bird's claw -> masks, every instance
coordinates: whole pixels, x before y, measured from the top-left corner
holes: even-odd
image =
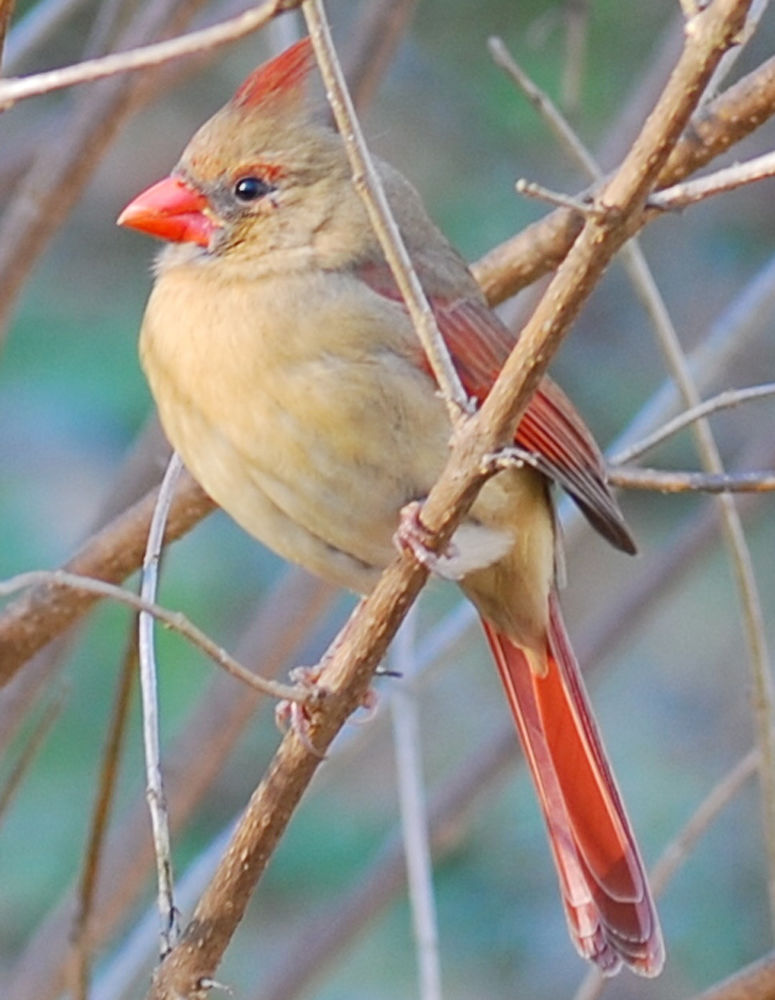
[[[326,689],[319,683],[323,668],[322,663],[312,667],[299,666],[292,669],[289,674],[291,681],[309,693],[309,698],[303,701],[281,700],[275,708],[275,721],[281,732],[293,731],[307,750],[323,760],[326,755],[317,748],[311,738],[310,731],[311,719],[309,709],[310,703],[321,699]],[[365,715],[356,721],[360,723],[370,722],[376,713],[378,705],[379,697],[375,689],[370,687],[365,693],[359,707],[365,710]]]
[[[448,543],[442,552],[436,552],[429,547],[435,536],[423,523],[420,516],[422,505],[421,501],[411,501],[400,510],[399,524],[394,536],[394,542],[399,551],[409,551],[419,563],[436,575],[448,579],[458,579],[453,569],[454,561],[459,554],[456,546],[452,542]]]
[[[275,708],[275,723],[282,732],[293,731],[307,750],[322,759],[326,756],[313,743],[310,736],[310,726],[311,720],[308,705],[310,701],[301,701],[281,700]],[[310,700],[321,696],[325,690],[319,685],[322,667],[318,665],[313,667],[298,666],[292,669],[289,675],[293,683],[309,692]]]
[[[527,466],[533,468],[540,469],[540,463],[536,454],[518,446],[514,445],[503,448],[496,452],[485,454],[479,470],[485,475],[491,475],[507,469],[521,469]]]

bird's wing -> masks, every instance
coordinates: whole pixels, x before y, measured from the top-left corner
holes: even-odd
[[[515,434],[515,445],[531,455],[536,468],[567,490],[595,529],[618,548],[630,553],[635,553],[635,545],[618,505],[607,484],[604,460],[592,436],[564,392],[550,378],[544,377],[532,398]],[[485,303],[474,298],[451,300],[430,296],[429,301],[466,392],[481,403],[487,395],[515,343],[514,336]],[[376,292],[402,305],[403,300],[386,266],[375,267],[371,265],[358,274]]]

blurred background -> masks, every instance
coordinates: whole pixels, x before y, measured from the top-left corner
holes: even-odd
[[[444,994],[448,999],[573,996],[586,971],[568,940],[543,828],[481,634],[457,614],[455,590],[435,582],[421,599],[414,623],[416,652],[453,625],[457,632],[417,681],[379,680],[380,709],[374,722],[349,726],[300,806],[217,976],[241,997],[381,998],[417,995],[411,917],[399,875],[387,888],[376,881],[399,824],[389,702],[395,688],[411,688],[419,709],[428,799],[459,784],[463,803],[440,824],[435,875]],[[120,210],[140,189],[169,172],[194,129],[228,98],[247,72],[295,36],[301,25],[291,14],[259,35],[148,77],[148,85],[123,98],[114,81],[52,94],[7,110],[0,123],[0,310],[4,321],[0,379],[0,577],[63,563],[104,517],[159,473],[161,459],[147,459],[141,476],[125,465],[153,409],[136,356],[136,336],[151,282],[152,242],[113,224]],[[487,52],[487,37],[498,34],[531,75],[560,104],[607,169],[616,164],[648,111],[681,43],[679,5],[663,0],[647,4],[421,0],[405,5],[408,22],[362,119],[373,148],[412,178],[440,227],[472,262],[548,210],[513,191],[518,176],[573,194],[588,183]],[[740,604],[712,498],[629,492],[621,499],[641,551],[634,560],[615,552],[572,519],[568,527],[568,586],[563,596],[570,631],[586,668],[598,717],[647,862],[654,863],[708,793],[753,746],[749,665]],[[0,977],[16,999],[56,996],[62,983],[44,967],[66,948],[68,896],[82,866],[97,778],[131,620],[126,609],[102,605],[25,688],[20,677],[0,695],[3,788],[47,712],[57,714],[3,812],[0,838]],[[687,353],[722,344],[721,361],[705,368],[702,395],[775,379],[773,339],[775,185],[766,181],[658,221],[643,235],[643,247]],[[617,998],[688,997],[772,949],[759,795],[751,779],[706,831],[662,895],[660,906],[670,959],[662,979],[645,983],[624,972],[606,991]],[[351,607],[351,599],[313,588],[218,513],[173,546],[166,559],[160,598],[261,670],[269,621],[294,639],[277,668],[315,661]],[[216,775],[202,786],[175,835],[174,864],[184,880],[206,865],[259,779],[279,739],[268,703],[237,723],[213,694],[235,686],[179,637],[158,635],[163,737],[171,762],[170,783],[185,790],[211,761]],[[666,374],[651,324],[621,265],[612,266],[551,369],[605,447],[617,439],[663,386]],[[29,73],[105,51],[162,10],[162,2],[18,2],[6,46],[6,74]],[[131,937],[153,899],[151,867],[136,870],[118,845],[102,875],[101,894],[128,871],[125,900],[102,918],[93,997],[140,996],[154,959],[154,937]],[[773,404],[765,400],[716,416],[712,425],[729,469],[773,468]],[[771,644],[775,641],[775,507],[766,493],[740,503]],[[109,843],[120,845],[130,826],[146,845],[139,711],[134,691]],[[329,1],[335,39],[348,66],[388,3]],[[354,928],[296,991],[292,975],[358,899]],[[165,14],[188,28],[239,12],[234,2],[169,3]],[[774,51],[775,16],[768,12],[732,72],[732,80],[752,70]],[[686,431],[644,460],[661,468],[699,469],[691,437]],[[771,149],[775,132],[770,124],[731,152],[730,161]],[[502,309],[514,324],[536,298],[532,288]],[[35,42],[36,23],[50,30]]]

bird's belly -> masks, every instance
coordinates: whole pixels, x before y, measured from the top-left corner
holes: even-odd
[[[395,552],[392,541],[401,507],[410,500],[425,496],[446,459],[449,430],[444,409],[421,373],[398,370],[407,363],[391,357],[358,365],[328,358],[253,367],[233,363],[230,354],[209,358],[206,373],[166,360],[146,341],[142,355],[165,432],[196,480],[243,528],[284,557],[336,583],[362,593],[370,589]]]
[[[274,470],[269,467],[278,442],[274,440],[262,453],[263,461],[245,461],[245,457],[218,425],[211,422],[202,414],[171,412],[166,406],[162,418],[166,431],[191,472],[204,488],[244,529],[280,555],[337,584],[361,593],[369,591],[393,553],[391,542],[400,503],[391,504],[385,494],[364,499],[368,489],[366,480],[343,468],[336,495],[327,477],[316,477],[314,466],[305,467],[303,476],[297,483],[286,480],[287,464]],[[261,439],[256,439],[256,449],[261,449]]]

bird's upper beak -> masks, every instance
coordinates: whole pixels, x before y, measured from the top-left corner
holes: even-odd
[[[126,206],[116,221],[118,225],[130,227],[154,236],[174,242],[191,242],[207,248],[214,231],[220,226],[211,211],[208,199],[200,192],[180,178],[172,175],[156,183],[141,193]]]

